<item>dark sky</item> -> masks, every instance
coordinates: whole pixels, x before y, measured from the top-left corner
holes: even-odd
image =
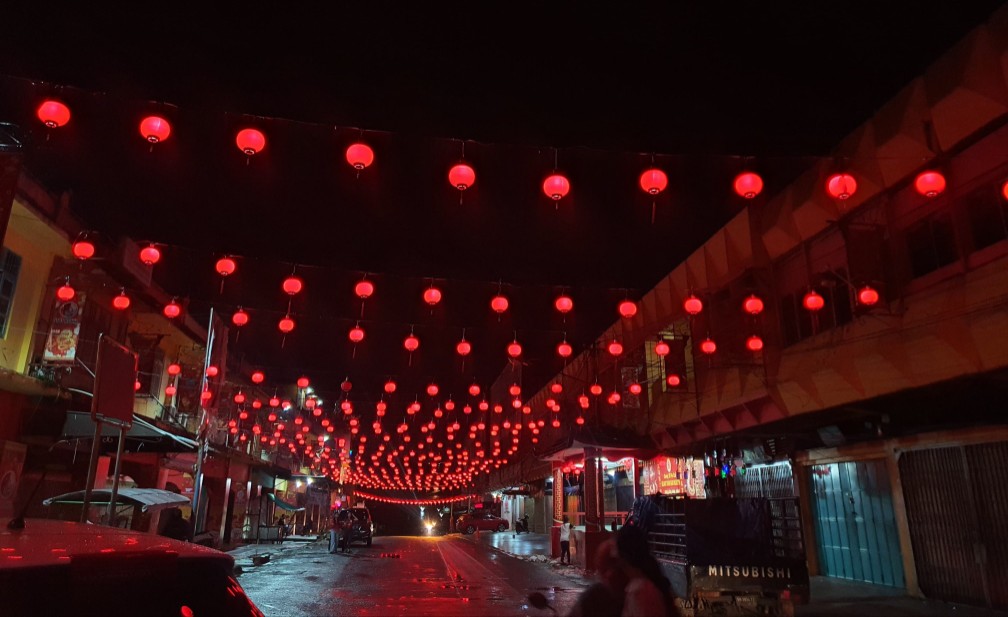
[[[43,2],[5,8],[0,46],[0,117],[31,130],[28,170],[54,188],[74,191],[74,209],[96,232],[168,244],[157,275],[169,291],[189,298],[194,313],[241,304],[251,309],[254,322],[233,348],[280,381],[308,372],[327,394],[350,376],[361,399],[372,398],[387,375],[396,375],[411,393],[433,379],[462,400],[462,388],[476,377],[486,387],[505,365],[504,345],[516,335],[526,348],[527,391],[562,368],[552,349],[564,334],[575,344],[586,344],[615,319],[618,299],[640,296],[746,204],[730,192],[731,177],[748,165],[767,180],[765,199],[816,160],[1000,4],[973,2],[777,3],[500,3],[481,13],[471,4],[350,2],[325,10],[244,4],[172,12],[170,7],[93,4],[55,8]],[[379,287],[364,314],[368,338],[353,356],[345,336],[359,310],[351,286],[366,271]],[[299,329],[281,346],[275,324],[286,308],[279,281],[297,265],[307,290],[293,302]],[[32,113],[44,96],[58,96],[74,110],[72,123],[47,138]],[[657,219],[650,223],[651,200],[638,189],[636,177],[652,160],[670,174],[670,189],[656,199]],[[161,112],[175,124],[174,136],[151,151],[135,132],[141,116]],[[461,139],[478,179],[461,204],[445,173],[461,155]],[[341,156],[347,144],[360,137],[376,148],[376,164],[356,178]],[[249,162],[234,148],[234,132],[251,124],[267,133],[268,148]],[[572,180],[572,193],[555,208],[538,188],[555,162]],[[211,265],[224,252],[240,256],[239,273],[221,295]],[[514,309],[499,322],[487,306],[500,281]],[[431,313],[418,298],[432,278],[445,292],[445,303]],[[552,300],[564,288],[575,298],[576,310],[565,324],[552,308]],[[476,349],[463,370],[453,352],[463,326]],[[412,324],[422,339],[422,349],[409,364],[400,344]]]

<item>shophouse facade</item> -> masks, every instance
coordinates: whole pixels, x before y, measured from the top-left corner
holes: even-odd
[[[636,449],[642,467],[663,456],[676,486],[703,485],[703,496],[798,497],[810,573],[900,588],[929,598],[1008,608],[1008,518],[1008,498],[996,476],[1008,460],[1008,429],[1003,408],[1008,392],[1008,13],[1002,10],[956,45],[839,144],[834,153],[775,194],[754,200],[639,300],[638,314],[614,324],[598,339],[596,349],[577,356],[555,380],[564,384],[563,408],[583,414],[594,435],[622,431],[633,436],[611,444],[576,426],[567,441],[537,449],[536,458],[553,461],[553,487],[578,475],[587,532],[605,526],[603,466],[622,457],[617,448]],[[826,192],[826,181],[837,172],[856,177],[857,191],[845,200]],[[578,396],[592,383],[617,384],[618,403],[596,395],[583,411]],[[925,170],[939,172],[947,185],[934,195],[923,195],[916,181]],[[553,519],[570,509],[561,492],[553,491]],[[655,490],[638,470],[631,482],[638,491]],[[615,339],[626,351],[616,359],[604,350]],[[529,404],[541,406],[553,395],[545,388]],[[810,291],[823,301],[817,311],[806,307]]]

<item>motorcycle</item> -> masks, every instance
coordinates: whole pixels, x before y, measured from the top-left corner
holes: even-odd
[[[515,526],[515,534],[519,534],[523,532],[530,533],[529,526],[529,517],[526,513],[526,515],[516,521]]]

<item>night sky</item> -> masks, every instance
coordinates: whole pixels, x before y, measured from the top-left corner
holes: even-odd
[[[506,364],[505,345],[516,337],[525,346],[525,391],[532,393],[563,366],[553,349],[564,335],[579,351],[617,318],[617,301],[640,296],[747,204],[730,191],[731,178],[746,166],[762,173],[767,187],[756,207],[831,148],[1001,3],[977,1],[952,3],[834,3],[705,3],[604,4],[596,11],[581,3],[503,4],[483,15],[471,5],[348,3],[335,10],[261,8],[249,3],[172,13],[167,6],[102,8],[94,4],[55,8],[42,2],[6,8],[0,47],[0,119],[17,123],[29,134],[26,169],[53,189],[73,191],[73,209],[95,232],[112,239],[122,235],[166,244],[155,278],[171,293],[187,299],[195,316],[244,305],[253,320],[231,351],[266,370],[270,383],[290,382],[301,373],[310,374],[322,395],[334,398],[344,377],[354,382],[353,398],[372,401],[389,375],[398,378],[403,406],[431,380],[459,401],[474,378],[487,388]],[[307,290],[292,301],[298,327],[282,346],[276,323],[288,307],[279,282],[295,268]],[[75,116],[47,139],[33,112],[46,95],[64,99]],[[360,320],[368,335],[354,355],[345,335],[361,314],[352,284],[366,273],[378,288]],[[136,133],[140,117],[159,112],[173,122],[173,137],[151,149]],[[359,138],[375,148],[377,162],[358,177],[342,158],[346,146]],[[253,125],[267,134],[268,148],[248,162],[234,145],[234,133]],[[637,176],[653,162],[669,174],[670,188],[653,200],[637,187]],[[555,165],[572,179],[572,193],[555,207],[539,188]],[[461,201],[445,177],[462,155],[478,176]],[[238,256],[239,271],[221,293],[212,263],[225,253]],[[575,310],[564,322],[551,305],[562,290],[574,298]],[[463,328],[475,350],[463,367],[453,351]],[[445,295],[433,312],[420,301],[422,290],[433,282]],[[499,320],[488,304],[500,288],[513,308]],[[422,348],[410,361],[400,345],[413,326]]]

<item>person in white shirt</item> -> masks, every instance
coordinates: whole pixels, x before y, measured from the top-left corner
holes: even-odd
[[[565,564],[570,565],[571,561],[570,550],[570,539],[571,525],[568,516],[564,514],[563,521],[560,527],[560,539],[561,553],[560,560],[561,564]]]

